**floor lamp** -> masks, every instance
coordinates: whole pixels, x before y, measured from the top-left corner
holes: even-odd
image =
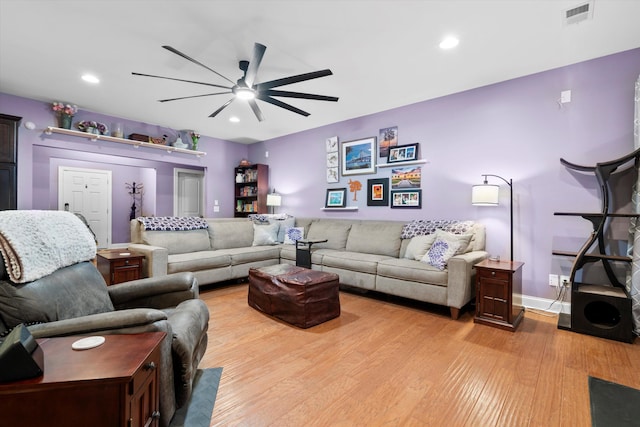
[[[507,180],[501,176],[489,174],[483,174],[484,180],[483,184],[479,185],[474,185],[472,188],[472,205],[479,206],[499,206],[499,185],[488,184],[487,177],[493,177],[498,178],[505,182],[510,187],[510,259],[512,262],[514,258],[513,249],[513,188],[511,179]]]
[[[275,188],[272,193],[267,194],[266,206],[270,207],[271,212],[269,213],[274,214],[276,205],[277,206],[281,206],[281,196],[275,192]]]

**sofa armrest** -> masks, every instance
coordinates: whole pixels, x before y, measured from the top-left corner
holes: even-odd
[[[488,257],[488,252],[484,251],[474,251],[463,254],[457,255],[449,259],[448,264],[448,279],[447,306],[460,309],[474,297],[475,281],[475,272],[474,265]]]
[[[114,332],[122,333],[122,330],[132,328],[138,333],[149,331],[171,329],[166,321],[167,317],[166,313],[159,310],[143,308],[102,313],[62,320],[32,325],[28,327],[29,330],[35,338],[102,333]],[[156,324],[158,322],[166,323],[166,327],[161,327]]]
[[[168,249],[163,247],[132,243],[128,245],[128,250],[141,253],[145,255],[145,259],[143,263],[143,273],[144,277],[155,277],[167,275],[168,255]]]
[[[150,308],[163,309],[176,306],[186,300],[199,298],[199,290],[197,280],[191,272],[181,272],[158,277],[154,277],[136,280],[113,285],[108,287],[108,292],[112,302],[117,311],[128,308],[145,307]]]

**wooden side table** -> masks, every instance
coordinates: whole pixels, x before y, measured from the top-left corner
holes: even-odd
[[[159,379],[160,345],[166,334],[160,331],[141,334],[121,335],[105,335],[106,341],[101,345],[92,349],[76,351],[71,348],[72,343],[83,337],[77,336],[39,339],[38,343],[43,350],[45,366],[43,375],[32,379],[0,384],[0,411],[3,426],[63,427],[71,425],[101,427],[159,426]]]
[[[516,261],[494,261],[484,260],[476,265],[476,313],[474,322],[512,331],[514,332],[524,317],[524,308],[522,304],[522,267],[524,263]]]
[[[128,281],[140,279],[143,275],[142,271],[144,255],[140,253],[132,252],[124,249],[116,249],[102,250],[97,252],[97,267],[104,279],[107,285],[111,285]]]

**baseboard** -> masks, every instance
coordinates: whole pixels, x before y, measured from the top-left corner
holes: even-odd
[[[569,302],[562,302],[558,301],[554,302],[554,300],[550,299],[536,297],[532,296],[522,295],[522,303],[525,308],[530,308],[545,311],[552,313],[570,313],[570,309],[571,305]]]

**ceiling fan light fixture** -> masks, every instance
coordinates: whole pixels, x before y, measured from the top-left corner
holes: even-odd
[[[240,120],[237,116],[233,116],[229,118],[229,121],[233,123],[237,123],[241,121]]]
[[[443,39],[439,45],[440,49],[446,50],[454,48],[459,45],[459,40],[457,37],[453,36],[448,36]]]
[[[238,86],[233,88],[233,92],[237,99],[248,100],[255,99],[255,92],[253,89],[246,87]]]

